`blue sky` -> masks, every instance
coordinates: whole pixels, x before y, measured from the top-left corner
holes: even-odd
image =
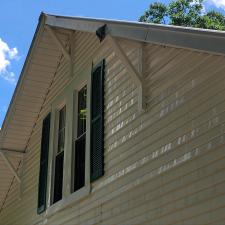
[[[3,121],[9,104],[24,62],[35,31],[39,16],[42,11],[53,14],[58,14],[75,16],[79,16],[114,19],[127,20],[136,21],[153,0],[107,0],[46,0],[40,0],[36,1],[30,0],[4,0],[1,2],[0,13],[0,128]],[[213,8],[224,12],[225,8],[225,0],[206,0],[205,4],[206,9]],[[168,0],[163,0],[160,2],[168,2]]]

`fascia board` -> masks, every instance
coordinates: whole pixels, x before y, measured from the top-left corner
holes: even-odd
[[[111,36],[129,39],[142,42],[153,43],[176,47],[191,49],[205,52],[209,52],[214,54],[225,55],[225,32],[221,31],[208,30],[195,28],[185,27],[172,26],[168,25],[150,24],[134,22],[104,20],[88,18],[65,17],[49,15],[45,15],[47,20],[45,20],[47,25],[60,28],[69,29],[86,32],[95,33],[97,29],[107,23],[107,31]]]
[[[61,18],[53,16],[45,15],[45,24],[50,26],[59,28],[75,30],[79,31],[95,33],[98,28],[104,25],[104,23],[103,22],[91,21],[85,20],[85,21],[77,19],[73,20],[75,19],[62,18],[64,17]]]
[[[153,43],[158,43],[169,46],[179,47],[207,52],[220,55],[225,55],[225,34],[224,37],[218,36],[213,36],[210,34],[208,35],[207,33],[201,34],[194,32],[187,32],[187,30],[184,32],[177,31],[161,30],[150,28],[148,34],[146,38],[146,42]]]

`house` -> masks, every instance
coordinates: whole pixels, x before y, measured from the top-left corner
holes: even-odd
[[[85,18],[57,16],[42,13],[23,69],[0,133],[0,225],[73,225],[77,224],[94,225],[121,225],[142,224],[163,225],[176,224],[181,225],[225,224],[225,94],[225,32],[152,24]]]

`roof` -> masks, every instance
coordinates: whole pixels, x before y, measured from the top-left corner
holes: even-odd
[[[191,49],[198,51],[208,52],[212,54],[225,55],[225,32],[209,30],[153,24],[112,20],[88,18],[61,16],[53,15],[42,13],[30,48],[25,62],[17,85],[3,124],[0,134],[0,151],[3,150],[8,153],[8,157],[16,171],[20,163],[22,157],[16,157],[9,151],[26,152],[29,141],[38,119],[47,94],[57,68],[62,52],[52,40],[50,35],[46,31],[46,26],[50,26],[56,31],[61,42],[65,44],[68,36],[72,30],[94,33],[102,26],[106,24],[106,33],[116,37],[129,39],[137,41],[177,47]],[[10,171],[2,157],[0,157],[0,210],[6,197],[7,193],[14,178],[12,171]]]
[[[132,22],[115,20],[99,19],[90,18],[74,17],[69,17],[52,15],[47,14],[45,23],[51,26],[56,27],[95,33],[97,29],[105,24],[107,25],[107,32],[112,36],[130,39],[143,42],[162,44],[169,46],[173,46],[194,49],[202,51],[211,52],[218,54],[225,54],[225,32],[221,31],[202,29],[197,28],[183,27],[170,25],[154,24],[138,22]]]

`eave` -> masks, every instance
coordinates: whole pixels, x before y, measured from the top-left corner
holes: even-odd
[[[154,24],[135,22],[120,21],[101,19],[86,18],[74,17],[70,17],[51,15],[45,14],[46,24],[53,27],[76,30],[87,32],[95,33],[97,29],[105,24],[107,25],[107,33],[114,37],[117,37],[129,39],[142,42],[159,44],[173,47],[177,47],[184,48],[216,54],[221,55],[225,55],[225,31],[220,31],[210,30],[195,28],[174,26],[168,25]]]

